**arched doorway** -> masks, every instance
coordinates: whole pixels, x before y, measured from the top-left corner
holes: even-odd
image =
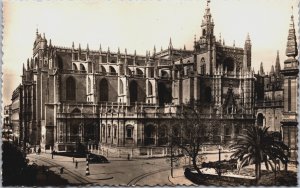
[[[264,118],[263,114],[261,113],[260,112],[257,116],[257,125],[262,127],[263,126]]]
[[[134,80],[130,82],[129,91],[130,89],[130,103],[134,103],[138,101],[138,86],[136,81]]]
[[[108,85],[108,81],[106,79],[102,79],[100,82],[99,87],[99,101],[102,102],[108,101],[109,91]]]
[[[160,106],[164,106],[167,103],[171,103],[172,101],[172,97],[171,88],[166,85],[165,83],[161,82],[159,82],[158,85],[158,90],[159,104]]]

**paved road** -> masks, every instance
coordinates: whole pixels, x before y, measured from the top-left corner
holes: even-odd
[[[49,166],[51,170],[59,174],[60,168],[64,166],[64,172],[61,176],[69,181],[70,184],[77,185],[172,185],[168,178],[170,171],[170,165],[166,161],[166,159],[134,159],[129,161],[125,159],[117,158],[109,158],[110,163],[98,164],[90,164],[89,167],[90,171],[90,175],[88,176],[85,175],[86,167],[86,163],[84,158],[77,158],[78,164],[78,168],[76,169],[71,157],[58,156],[54,156],[54,159],[51,159],[51,154],[40,154],[42,155],[31,154],[27,156],[31,162],[35,162],[39,165]]]

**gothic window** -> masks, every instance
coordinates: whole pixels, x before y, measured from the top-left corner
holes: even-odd
[[[142,78],[143,74],[143,71],[141,69],[137,68],[136,71],[137,76],[141,76]]]
[[[169,73],[166,71],[162,70],[161,73],[161,77],[165,79],[168,79],[169,77]]]
[[[86,71],[85,66],[82,64],[80,64],[80,70],[82,71]]]
[[[108,101],[109,91],[108,85],[108,81],[106,79],[102,79],[100,82],[99,86],[99,90],[100,94],[99,101]]]
[[[74,78],[73,77],[69,77],[68,79],[67,77],[66,84],[66,100],[75,100],[76,98],[76,82]]]
[[[152,84],[149,80],[148,82],[148,95],[153,95],[152,86]]]
[[[120,80],[120,86],[119,90],[120,94],[123,94],[124,89],[124,85],[122,80]]]
[[[234,70],[234,60],[230,57],[229,57],[225,59],[223,65],[223,69],[224,71],[227,70],[227,72],[230,72]]]
[[[128,68],[127,69],[128,76],[129,74],[131,76],[132,75],[132,71]]]
[[[116,75],[116,69],[115,71],[114,67],[110,66],[109,69],[111,75]]]
[[[63,62],[61,56],[58,55],[57,58],[57,65],[58,69],[63,69]]]
[[[129,90],[130,92],[130,102],[132,103],[137,102],[138,98],[138,86],[136,81],[134,80],[130,82]]]
[[[104,66],[101,66],[100,68],[100,72],[104,74],[106,74],[106,70]]]
[[[205,36],[206,34],[206,30],[204,28],[202,31],[202,36]]]
[[[158,90],[159,104],[160,106],[164,106],[164,104],[171,103],[172,101],[172,95],[171,86],[162,82],[159,82],[158,85]]]
[[[77,65],[75,64],[73,64],[73,68],[74,70],[78,70]]]
[[[92,79],[88,78],[88,93],[91,93],[91,80]]]

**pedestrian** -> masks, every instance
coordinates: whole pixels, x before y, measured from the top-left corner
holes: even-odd
[[[52,153],[52,160],[54,155],[55,150],[53,150]]]
[[[128,154],[128,162],[130,159],[130,154]]]
[[[60,174],[63,174],[64,167],[61,167],[60,170]]]
[[[75,163],[75,167],[77,170],[78,166],[78,161],[76,159]]]
[[[74,162],[74,157],[72,158],[73,160],[73,164]]]
[[[38,154],[39,156],[41,152],[41,148],[39,146],[38,150]]]

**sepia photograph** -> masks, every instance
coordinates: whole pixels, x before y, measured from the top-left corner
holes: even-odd
[[[3,9],[2,73],[2,186],[37,186],[84,186],[223,186],[298,186],[298,118],[299,63],[298,59],[299,29],[299,0],[173,0],[134,0],[44,1],[7,1],[2,2]]]

